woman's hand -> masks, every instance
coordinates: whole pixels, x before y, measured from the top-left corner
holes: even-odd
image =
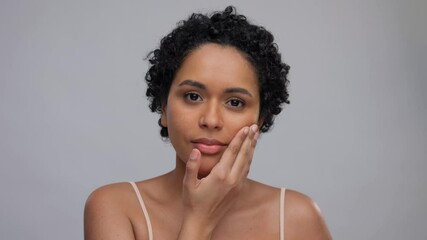
[[[244,127],[237,133],[228,146],[217,165],[213,168],[208,176],[202,179],[197,178],[199,169],[201,162],[201,154],[198,149],[193,149],[186,166],[186,172],[183,181],[183,193],[184,215],[183,223],[180,234],[178,239],[209,239],[216,226],[235,202],[247,178],[258,136],[258,128],[255,124],[250,127]]]

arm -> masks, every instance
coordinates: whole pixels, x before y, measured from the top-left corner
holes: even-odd
[[[95,190],[89,197],[85,205],[84,218],[84,239],[87,240],[131,240],[135,239],[131,223],[128,217],[125,215],[119,200],[116,196],[121,196],[121,191],[117,185],[109,185]]]
[[[312,199],[305,195],[295,191],[287,190],[286,194],[285,209],[286,216],[285,217],[285,232],[287,239],[318,240],[331,240],[332,238],[330,234],[326,224],[318,206]]]

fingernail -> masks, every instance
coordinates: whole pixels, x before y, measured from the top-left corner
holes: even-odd
[[[248,127],[245,127],[243,133],[244,131],[245,136],[247,133],[248,135],[249,129]]]
[[[256,132],[254,136],[254,140],[258,140],[259,134],[259,132]]]
[[[194,160],[196,160],[197,156],[197,151],[195,151],[193,150],[190,154],[190,155],[189,159],[193,161]]]
[[[251,130],[255,133],[257,132],[258,128],[259,127],[255,124],[251,126]]]

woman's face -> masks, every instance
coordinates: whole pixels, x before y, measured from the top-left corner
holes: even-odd
[[[163,126],[167,126],[170,140],[176,152],[178,160],[186,163],[193,148],[199,149],[201,153],[201,164],[199,172],[200,177],[207,176],[218,161],[236,133],[243,127],[258,123],[260,102],[258,82],[256,74],[252,66],[238,50],[232,47],[209,43],[201,46],[192,51],[185,59],[172,82],[166,104],[163,108],[163,112],[161,120]]]

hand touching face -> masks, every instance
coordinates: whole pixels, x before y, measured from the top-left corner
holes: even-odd
[[[179,239],[188,239],[188,236],[197,237],[196,239],[208,239],[217,225],[235,203],[245,184],[259,133],[257,125],[254,124],[250,127],[244,127],[237,133],[226,149],[219,162],[211,171],[207,177],[198,180],[198,174],[201,163],[200,151],[197,149],[193,149],[186,164],[186,170],[183,182],[183,191],[184,221],[181,230]],[[194,229],[200,229],[195,234]]]
[[[233,47],[209,43],[199,47],[189,54],[176,74],[171,86],[167,103],[164,107],[161,122],[163,126],[167,126],[170,140],[175,149],[178,159],[185,163],[194,147],[201,152],[201,163],[198,174],[202,177],[207,175],[217,163],[237,132],[246,126],[259,123],[259,90],[257,76],[250,62],[245,58],[243,54]]]

